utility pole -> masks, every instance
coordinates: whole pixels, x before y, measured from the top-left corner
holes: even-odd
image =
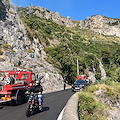
[[[77,59],[77,75],[79,75],[79,69],[78,58]]]

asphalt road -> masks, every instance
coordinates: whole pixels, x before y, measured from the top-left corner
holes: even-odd
[[[55,92],[51,93],[44,94],[43,97],[44,102],[43,105],[43,111],[38,113],[36,113],[33,115],[27,118],[25,115],[26,103],[18,106],[5,105],[2,107],[0,107],[0,120],[57,120],[58,117],[60,113],[66,104],[69,98],[74,94],[71,90],[72,89],[68,89],[68,90]]]

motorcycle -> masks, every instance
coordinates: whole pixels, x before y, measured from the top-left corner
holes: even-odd
[[[31,92],[29,97],[27,106],[25,112],[26,116],[29,117],[36,111],[38,111],[42,110],[42,105],[39,106],[38,95],[38,93],[35,93]]]

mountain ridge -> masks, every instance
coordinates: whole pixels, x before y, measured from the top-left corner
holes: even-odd
[[[99,15],[93,15],[89,17],[87,17],[84,21],[80,20],[81,21],[71,20],[69,15],[67,18],[62,17],[58,12],[54,13],[50,10],[47,10],[47,9],[40,6],[35,7],[34,5],[30,4],[27,8],[28,12],[31,13],[32,13],[37,16],[41,18],[44,18],[49,19],[61,25],[65,25],[67,27],[74,27],[79,26],[80,29],[88,29],[92,30],[97,33],[100,34],[108,36],[119,37],[120,37],[120,22],[119,24],[120,19],[114,18],[110,18],[105,16]]]

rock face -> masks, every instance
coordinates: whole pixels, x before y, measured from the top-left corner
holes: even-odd
[[[79,21],[79,28],[82,29],[90,29],[99,34],[101,34],[107,36],[115,36],[120,37],[120,19],[116,19],[110,18],[100,15],[93,15],[95,16],[88,17],[83,21]],[[73,22],[70,18],[70,16],[69,16],[66,18],[62,17],[58,12],[55,13],[40,6],[35,7],[35,6],[32,5],[32,4],[27,7],[28,13],[32,13],[38,17],[48,19],[53,21],[57,23],[57,24],[64,25],[67,27],[75,27],[78,26],[74,23]]]
[[[1,20],[5,20],[8,15],[7,13],[10,8],[10,6],[9,2],[6,1],[8,0],[0,0],[0,18]]]
[[[32,42],[28,39],[25,28],[23,23],[20,19],[18,14],[15,11],[12,5],[6,0],[0,0],[0,43],[0,47],[3,52],[3,55],[0,55],[0,70],[21,70],[32,71],[38,74],[41,79],[42,84],[44,88],[44,90],[48,91],[52,90],[61,89],[62,85],[62,76],[58,74],[54,67],[52,65],[45,61],[46,55],[46,54],[41,43],[39,43],[38,39],[34,38],[33,39],[34,42]]]
[[[47,10],[47,9],[40,6],[34,7],[32,4],[27,7],[29,13],[32,13],[38,17],[43,18],[45,18],[53,21],[57,23],[57,24],[64,25],[67,27],[74,27],[77,25],[73,23],[69,16],[66,18],[60,16],[58,12],[55,13],[49,10]]]
[[[120,37],[120,19],[116,19],[105,17],[101,15],[94,15],[96,16],[87,17],[84,21],[80,21],[79,26],[80,29],[90,29],[97,33],[108,36],[116,36]]]

